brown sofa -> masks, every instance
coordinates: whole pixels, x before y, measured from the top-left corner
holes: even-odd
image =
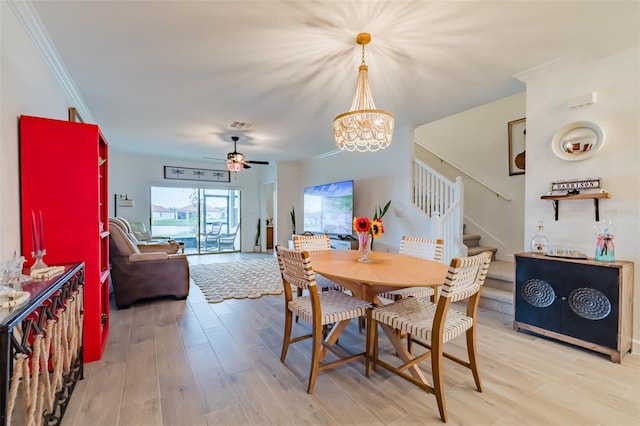
[[[158,252],[162,251],[170,254],[174,254],[178,252],[180,248],[180,243],[170,239],[167,241],[145,240],[141,240],[137,237],[135,232],[129,222],[124,217],[116,217],[114,218],[109,218],[110,227],[114,223],[118,224],[123,229],[124,229],[128,237],[134,244],[138,246],[139,251],[144,253],[149,252]]]
[[[109,245],[109,255],[111,267],[111,275],[116,305],[120,309],[129,307],[133,303],[140,300],[166,296],[184,300],[189,294],[189,268],[186,256],[177,254],[169,254],[165,252],[155,252],[141,253],[137,245],[133,242],[124,228],[115,221],[110,220],[109,227],[110,234]]]

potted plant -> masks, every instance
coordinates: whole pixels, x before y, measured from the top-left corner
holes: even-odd
[[[295,235],[296,233],[296,223],[295,210],[293,206],[292,207],[290,213],[291,222],[292,226],[292,234]]]
[[[260,238],[261,234],[261,219],[259,218],[257,222],[257,226],[255,238],[254,243],[254,252],[261,252]]]

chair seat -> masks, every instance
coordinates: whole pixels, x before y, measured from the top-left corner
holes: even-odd
[[[366,309],[371,307],[370,303],[364,301],[347,295],[339,291],[332,290],[319,293],[322,316],[321,317],[321,325],[330,324],[366,315]],[[310,296],[302,296],[294,299],[289,302],[288,309],[294,314],[298,316],[307,322],[313,323],[313,316]]]
[[[373,310],[373,318],[377,321],[400,331],[429,342],[431,341],[432,328],[437,308],[438,305],[426,300],[414,298],[407,298],[394,303]],[[449,341],[468,330],[473,326],[473,318],[466,315],[464,313],[454,309],[448,309],[443,332],[443,342]]]
[[[422,298],[432,297],[434,294],[434,289],[431,287],[410,287],[407,288],[391,291],[379,294],[379,296],[395,301],[409,297]]]

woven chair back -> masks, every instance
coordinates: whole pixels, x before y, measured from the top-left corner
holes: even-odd
[[[401,242],[399,253],[403,255],[407,255],[435,261],[442,262],[444,241],[441,239],[434,239],[415,237],[403,236]]]
[[[300,251],[331,250],[331,245],[330,240],[328,235],[324,234],[325,235],[315,235],[311,236],[303,235],[293,235],[294,248],[296,251]]]
[[[484,252],[478,255],[462,258],[452,258],[449,268],[441,293],[441,297],[447,298],[452,302],[454,302],[467,299],[479,291],[485,280],[491,260],[491,254],[488,252]]]
[[[302,289],[309,289],[316,286],[315,276],[312,269],[310,257],[308,251],[300,251],[290,250],[281,246],[276,247],[277,256],[282,276],[289,284]]]

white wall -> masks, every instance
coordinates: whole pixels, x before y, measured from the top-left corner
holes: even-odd
[[[509,176],[508,161],[508,122],[526,117],[526,95],[521,93],[450,116],[418,127],[415,132],[416,148],[416,157],[454,182],[457,175],[462,177],[464,185],[464,221],[467,226],[466,233],[482,235],[481,245],[497,247],[496,258],[503,260],[511,260],[514,253],[522,251],[524,219],[524,189],[525,175],[517,175]],[[494,191],[497,191],[511,200],[496,196]],[[443,159],[454,165],[439,161]]]
[[[67,120],[68,116],[69,99],[46,63],[22,27],[9,3],[0,0],[0,61],[1,65],[0,78],[0,232],[0,262],[12,257],[14,252],[21,253],[19,173],[19,150],[18,117],[22,114]]]
[[[253,251],[256,226],[261,206],[260,186],[261,172],[259,168],[276,168],[272,166],[255,166],[250,169],[231,174],[231,183],[174,180],[164,179],[164,166],[171,166],[212,169],[211,162],[194,162],[157,157],[137,156],[111,152],[109,156],[109,189],[110,203],[113,204],[113,194],[126,194],[135,200],[135,206],[130,208],[118,208],[118,215],[124,217],[130,221],[140,221],[144,223],[150,223],[150,186],[214,188],[235,189],[241,190],[241,251]],[[110,205],[110,215],[113,216],[113,206]]]
[[[544,220],[546,235],[551,245],[585,247],[591,257],[595,248],[594,219],[594,208],[592,200],[561,201],[559,207],[559,220],[555,222],[551,202],[539,199],[546,194],[552,181],[576,178],[601,177],[605,188],[612,198],[600,201],[600,217],[611,217],[614,223],[616,259],[634,261],[635,267],[634,353],[640,351],[640,134],[640,49],[633,49],[603,58],[574,57],[535,70],[520,77],[527,85],[527,160],[525,234],[523,249],[528,249],[527,243],[534,234],[537,220]],[[552,153],[551,144],[553,136],[563,126],[574,121],[592,121],[603,127],[606,134],[606,143],[596,155],[584,161],[572,162],[560,159]],[[596,104],[574,109],[567,108],[568,99],[596,90],[598,97]]]
[[[277,243],[286,247],[292,234],[290,215],[291,208],[294,207],[296,214],[296,232],[302,225],[303,186],[300,179],[302,166],[301,162],[292,162],[278,162],[274,189],[276,200],[274,208],[274,248]]]

